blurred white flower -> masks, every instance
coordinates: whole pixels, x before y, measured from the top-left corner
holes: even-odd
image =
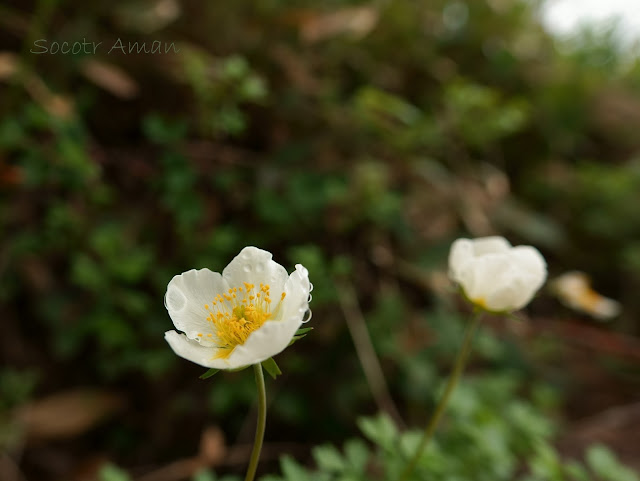
[[[174,277],[169,283],[165,297],[165,305],[175,326],[182,334],[172,330],[165,333],[165,338],[176,354],[201,366],[218,369],[233,369],[259,363],[279,353],[287,347],[301,324],[308,309],[310,286],[307,269],[299,264],[291,275],[280,265],[272,260],[272,253],[253,247],[245,247],[220,274],[207,269],[191,270]]]
[[[552,291],[560,300],[564,304],[573,309],[584,312],[599,320],[608,320],[619,315],[621,308],[620,303],[612,299],[602,296],[591,288],[589,277],[585,273],[578,271],[570,271],[554,279],[550,286]]]
[[[524,307],[544,283],[547,275],[546,262],[538,250],[530,246],[522,246],[512,247],[508,241],[502,237],[495,236],[475,239],[458,239],[452,245],[449,257],[449,275],[452,280],[460,285],[465,295],[474,305],[491,312],[509,312]]]

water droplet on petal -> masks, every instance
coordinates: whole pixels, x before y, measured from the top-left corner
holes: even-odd
[[[261,263],[256,265],[256,272],[258,273],[262,273],[264,270],[264,264]]]
[[[245,264],[243,268],[244,272],[248,273],[252,271],[252,266],[249,264]]]

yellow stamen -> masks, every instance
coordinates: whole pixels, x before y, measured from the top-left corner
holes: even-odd
[[[206,338],[212,338],[219,349],[214,358],[226,359],[230,356],[236,346],[244,344],[251,333],[257,330],[266,322],[276,317],[279,307],[279,302],[274,311],[271,310],[270,285],[261,283],[258,293],[254,291],[255,285],[245,282],[244,287],[232,287],[228,289],[228,293],[216,294],[211,306],[206,304],[204,309],[211,310],[206,320],[210,323],[211,332],[206,334]],[[283,291],[281,301],[286,297]],[[204,337],[200,332],[199,337]]]

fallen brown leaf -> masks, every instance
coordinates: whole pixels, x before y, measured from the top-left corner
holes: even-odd
[[[22,405],[15,412],[15,418],[23,428],[27,441],[72,438],[82,434],[91,429],[113,413],[122,408],[124,401],[122,397],[110,392],[86,389],[78,389],[70,391],[59,393]]]

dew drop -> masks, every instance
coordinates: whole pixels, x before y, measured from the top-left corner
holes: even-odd
[[[256,265],[256,272],[258,273],[262,273],[264,270],[264,264],[261,263]]]
[[[243,267],[244,272],[248,273],[252,271],[252,266],[249,264],[245,264]]]

